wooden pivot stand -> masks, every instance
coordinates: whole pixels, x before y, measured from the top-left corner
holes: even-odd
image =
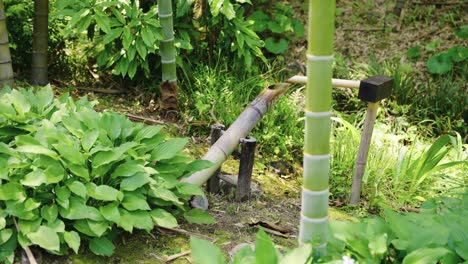
[[[380,101],[390,96],[393,85],[393,79],[389,77],[377,75],[369,78],[360,82],[359,89],[358,98],[364,101],[368,102],[368,106],[364,123],[360,144],[356,161],[355,170],[351,192],[350,203],[351,205],[355,205],[359,203],[362,183],[362,179],[364,174],[371,140],[374,126]]]
[[[219,168],[208,181],[205,189],[210,193],[218,193],[220,190],[220,179],[228,183],[228,184],[236,186],[236,190],[235,201],[244,201],[249,199],[251,195],[251,180],[254,161],[254,157],[256,145],[256,139],[251,137],[249,137],[240,139],[241,150],[239,168],[238,176],[221,175]],[[223,133],[224,125],[219,124],[211,125],[211,144],[213,145]]]

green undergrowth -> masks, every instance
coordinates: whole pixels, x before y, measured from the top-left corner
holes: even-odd
[[[66,94],[56,99],[50,86],[38,90],[26,89],[13,90],[6,88],[0,93],[0,262],[5,263],[14,263],[15,248],[35,245],[57,255],[67,254],[70,249],[78,254],[81,244],[87,244],[93,254],[108,256],[113,254],[115,247],[112,242],[120,232],[140,229],[149,232],[156,226],[175,227],[178,223],[177,218],[183,217],[191,223],[213,223],[213,218],[200,209],[191,209],[188,203],[191,196],[204,194],[199,187],[178,180],[210,165],[208,161],[193,161],[183,150],[188,139],[172,138],[162,132],[162,126],[147,126],[129,121],[125,116],[109,111],[100,113],[95,111],[91,102],[85,97],[75,102]]]
[[[348,221],[331,221],[329,225],[329,233],[327,254],[320,256],[314,252],[310,244],[305,244],[293,249],[276,246],[263,230],[258,231],[255,243],[251,246],[245,246],[241,248],[227,262],[221,250],[208,242],[197,238],[192,238],[190,245],[194,262],[200,264],[207,264],[240,263],[244,264],[255,263],[298,263],[401,263],[405,264],[428,263],[465,263],[468,259],[468,225],[465,220],[468,215],[468,196],[466,192],[460,199],[441,197],[428,200],[422,205],[420,213],[397,213],[386,209],[383,217],[371,217],[360,222]]]

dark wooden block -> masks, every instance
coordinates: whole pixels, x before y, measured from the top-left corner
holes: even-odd
[[[369,102],[377,102],[383,99],[388,98],[391,94],[393,86],[393,78],[386,76],[380,75],[376,75],[362,81],[360,83],[358,98],[364,101]]]
[[[206,184],[206,188],[207,192],[212,193],[218,193],[220,190],[219,179],[217,175],[219,174],[220,170],[219,168],[214,174],[207,182]],[[211,127],[211,136],[210,140],[211,145],[214,145],[216,141],[220,138],[224,131],[225,126],[221,124],[213,124]]]
[[[251,195],[251,180],[254,162],[254,158],[256,145],[256,139],[251,137],[241,139],[241,152],[239,170],[237,185],[236,194],[236,201],[244,201],[249,199]]]

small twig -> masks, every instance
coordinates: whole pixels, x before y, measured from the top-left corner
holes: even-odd
[[[115,89],[97,88],[79,87],[75,87],[75,89],[86,91],[102,93],[111,94],[119,94],[126,93],[129,91],[119,89]]]
[[[406,7],[407,5],[406,0],[401,9],[401,11],[399,17],[398,24],[396,28],[397,31],[400,31],[401,29],[405,14],[406,14]]]
[[[429,5],[456,5],[462,3],[459,1],[452,1],[442,2],[438,2],[430,1],[432,2],[418,1],[412,1],[412,4]]]
[[[32,252],[29,248],[30,247],[26,246],[22,248],[25,250],[23,251],[25,251],[28,258],[30,264],[37,264],[37,262]],[[20,232],[19,227],[17,223],[16,218],[13,217],[13,221],[16,228],[17,232]]]
[[[157,120],[150,118],[139,116],[127,113],[128,114],[125,114],[130,120],[135,121],[141,122],[152,125],[156,125],[158,124],[163,125],[167,124],[165,122]]]
[[[420,209],[418,208],[407,207],[403,207],[399,210],[406,212],[411,212],[420,213]]]
[[[167,257],[165,261],[166,263],[174,260],[183,256],[187,255],[191,253],[191,250],[187,250],[185,251],[184,251],[180,253],[172,255],[168,257]]]
[[[343,30],[348,31],[383,31],[386,29],[382,27],[380,28],[346,28]]]
[[[189,236],[193,236],[211,241],[213,243],[217,240],[205,235],[194,233],[186,230],[175,228],[169,228],[157,226],[156,228],[165,231],[170,231],[181,234]]]
[[[217,124],[221,124],[214,113],[214,110],[215,104],[213,101],[212,106],[212,107],[209,112],[211,116],[215,122]]]
[[[278,231],[262,226],[261,227],[265,232],[281,237],[285,238],[289,238],[290,236],[286,234],[284,234]]]

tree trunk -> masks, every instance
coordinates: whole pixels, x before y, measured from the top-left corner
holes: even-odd
[[[311,243],[315,254],[322,255],[326,254],[328,222],[328,206],[330,158],[330,146],[332,82],[333,45],[335,1],[309,0],[309,21],[307,63],[307,80],[305,114],[305,143],[303,164],[304,168],[303,172],[302,201],[299,236],[299,243]]]
[[[32,65],[30,83],[34,85],[46,85],[48,82],[47,58],[48,44],[48,0],[34,0],[34,15],[33,38]]]
[[[9,47],[8,34],[6,23],[6,17],[4,7],[3,0],[0,0],[0,91],[4,85],[12,86],[14,82],[14,77],[11,58]]]
[[[197,172],[181,181],[194,184],[200,186],[210,178],[227,158],[236,148],[240,142],[240,138],[245,138],[248,134],[255,126],[276,100],[280,96],[287,91],[290,85],[283,83],[270,86],[260,93],[260,94],[239,116],[232,125],[231,125],[208,151],[202,159],[207,160],[213,163],[213,166],[204,170]]]

